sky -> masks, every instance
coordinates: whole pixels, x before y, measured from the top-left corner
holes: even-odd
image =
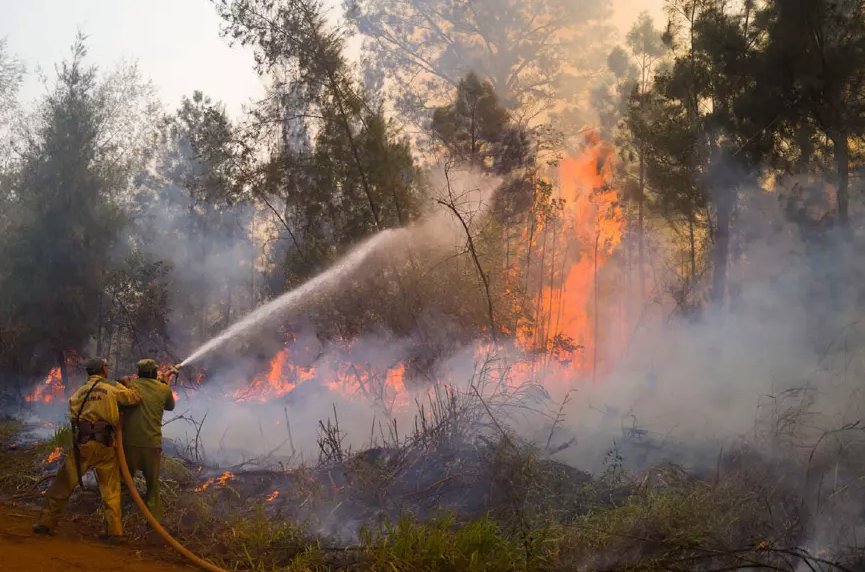
[[[110,70],[121,60],[136,61],[143,75],[151,79],[168,109],[177,108],[183,96],[199,90],[224,103],[229,114],[236,117],[241,113],[242,107],[264,91],[253,67],[252,49],[230,46],[219,34],[220,21],[210,0],[0,0],[0,38],[6,38],[8,50],[26,64],[27,72],[21,94],[22,101],[31,101],[47,91],[45,80],[53,81],[54,65],[66,58],[78,30],[88,36],[89,61],[102,70]],[[627,30],[640,12],[646,9],[660,22],[663,0],[613,0],[614,12],[613,21],[621,30]],[[328,0],[335,17],[339,0]]]

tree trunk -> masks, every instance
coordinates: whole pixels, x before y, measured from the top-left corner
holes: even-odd
[[[690,258],[690,269],[689,284],[693,285],[696,279],[696,258],[695,237],[694,216],[693,212],[691,212],[688,219],[689,225]]]
[[[849,221],[849,142],[846,132],[842,131],[833,138],[837,173],[837,188],[836,192],[839,221],[845,227]]]
[[[727,277],[727,263],[728,259],[730,226],[734,201],[732,196],[734,189],[727,189],[722,191],[723,195],[717,202],[716,231],[715,229],[712,256],[713,275],[711,291],[711,300],[717,306],[723,305],[725,296]]]
[[[637,229],[638,237],[638,265],[640,294],[639,298],[641,305],[644,299],[646,291],[645,284],[645,269],[644,246],[644,207],[645,185],[645,177],[646,169],[643,145],[641,143],[639,173],[638,217]]]

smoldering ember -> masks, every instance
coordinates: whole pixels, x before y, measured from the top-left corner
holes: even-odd
[[[865,0],[189,0],[185,2],[58,2],[0,2],[0,384],[0,550],[3,570],[266,571],[864,570],[865,543]]]

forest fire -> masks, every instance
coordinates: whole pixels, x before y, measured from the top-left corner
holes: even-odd
[[[604,341],[615,340],[613,333],[620,329],[621,315],[602,315],[606,328],[600,328],[601,311],[599,274],[623,239],[626,224],[617,192],[611,187],[615,159],[614,148],[594,133],[586,137],[581,151],[563,160],[552,178],[551,215],[539,217],[531,233],[532,239],[526,237],[520,273],[538,277],[534,287],[534,320],[517,330],[517,344],[529,356],[543,355],[539,369],[536,357],[527,357],[509,369],[510,382],[518,384],[533,379],[545,368],[565,369],[574,376],[585,378],[596,376],[603,358],[601,351]],[[348,397],[364,396],[396,408],[411,403],[405,383],[406,365],[398,362],[388,367],[375,367],[354,355],[350,342],[338,351],[340,363],[323,365],[302,358],[289,340],[286,346],[273,357],[265,372],[254,377],[250,384],[230,394],[237,401],[265,401],[287,395],[306,382],[317,379],[334,393]],[[488,344],[480,342],[475,353],[480,360],[488,351]]]
[[[357,361],[346,355],[345,360],[334,369],[321,367],[315,364],[306,366],[297,364],[301,361],[292,352],[293,346],[289,345],[279,351],[270,362],[266,372],[255,377],[249,385],[233,392],[229,395],[236,401],[265,401],[287,395],[305,383],[317,379],[331,391],[348,397],[363,396],[375,398],[392,405],[409,401],[404,380],[406,368],[402,362],[383,370]]]
[[[541,260],[541,292],[537,295],[534,328],[524,328],[519,337],[523,345],[556,357],[582,376],[597,376],[601,346],[605,338],[599,326],[601,315],[599,274],[615,249],[622,242],[626,224],[617,192],[610,186],[613,179],[614,149],[593,133],[586,138],[586,146],[582,154],[564,159],[559,166],[555,198],[561,200],[560,216],[545,222],[537,241],[542,241]]]
[[[62,399],[65,391],[60,367],[54,367],[46,377],[32,392],[25,396],[25,401],[32,402],[51,403],[58,399]]]
[[[277,353],[270,363],[267,373],[255,377],[248,387],[235,391],[231,396],[238,401],[243,401],[251,399],[257,399],[262,400],[282,396],[292,391],[301,383],[313,378],[315,374],[314,368],[306,368],[298,366],[291,362],[288,348],[284,348]]]

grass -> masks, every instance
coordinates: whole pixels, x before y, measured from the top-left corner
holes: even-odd
[[[697,484],[660,491],[650,491],[629,497],[626,502],[618,506],[596,509],[564,528],[565,539],[561,543],[560,562],[573,564],[591,562],[618,567],[641,569],[663,569],[684,552],[697,548],[722,548],[728,546],[741,546],[742,533],[749,529],[753,515],[762,510],[751,492]]]
[[[436,571],[447,572],[468,571],[472,572],[525,570],[521,549],[518,543],[504,535],[495,522],[486,518],[478,520],[456,527],[454,516],[439,516],[428,523],[420,523],[410,516],[404,516],[396,524],[390,525],[379,531],[365,531],[363,535],[363,562],[367,570],[412,571]]]
[[[535,449],[512,447],[491,449],[487,461],[492,472],[484,477],[505,496],[499,508],[478,519],[448,512],[422,521],[409,514],[363,527],[356,545],[335,547],[316,533],[316,524],[293,521],[258,498],[245,498],[232,486],[213,487],[202,493],[191,492],[202,481],[197,472],[176,459],[165,457],[162,466],[162,498],[165,510],[164,524],[188,548],[227,568],[254,572],[356,570],[407,572],[578,570],[694,570],[696,563],[732,565],[767,561],[766,542],[796,544],[798,527],[791,506],[797,503],[772,475],[770,465],[761,466],[754,458],[739,452],[734,466],[710,482],[697,479],[678,469],[654,478],[628,474],[616,450],[610,452],[606,471],[579,486],[558,467],[540,459]],[[29,447],[9,448],[22,425],[9,419],[0,421],[0,489],[7,497],[28,490],[34,500],[45,457],[57,447],[69,443],[69,427],[59,428],[49,440]],[[124,527],[140,543],[147,528],[141,515],[129,505],[124,509]],[[314,504],[327,505],[327,487],[316,488],[314,478],[295,480]],[[84,512],[83,522],[99,523],[97,512]]]
[[[3,452],[0,461],[0,491],[5,495],[17,495],[26,493],[42,480],[41,469],[50,453],[58,447],[62,448],[67,439],[71,446],[71,434],[68,427],[58,429],[49,440],[23,446],[15,446],[15,440],[23,429],[23,424],[19,421],[9,418],[0,419],[0,446]]]
[[[291,570],[304,570],[323,565],[323,557],[316,542],[306,530],[290,522],[271,519],[266,516],[263,506],[259,503],[250,514],[233,516],[216,539],[224,555],[225,564],[238,566],[243,569],[259,572],[270,570],[283,569],[286,565]]]

